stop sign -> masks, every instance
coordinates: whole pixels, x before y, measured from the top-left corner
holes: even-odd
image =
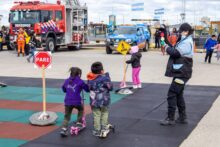
[[[49,67],[52,61],[51,52],[48,52],[43,51],[39,52],[36,52],[35,55],[35,65],[40,68],[42,68],[44,66],[45,69]]]

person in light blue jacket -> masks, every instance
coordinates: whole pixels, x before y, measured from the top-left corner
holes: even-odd
[[[193,40],[192,35],[194,30],[192,28],[188,23],[184,23],[179,27],[179,32],[181,35],[177,43],[174,47],[166,45],[165,44],[165,49],[168,55],[170,55],[168,62],[166,71],[165,76],[174,78],[173,79],[169,89],[167,97],[168,107],[168,113],[167,117],[163,120],[162,120],[160,124],[166,126],[171,125],[175,125],[175,123],[185,124],[187,123],[187,119],[185,102],[183,94],[184,92],[185,86],[188,81],[191,77],[192,76],[193,58]],[[179,116],[175,121],[175,114],[176,108],[178,108]]]

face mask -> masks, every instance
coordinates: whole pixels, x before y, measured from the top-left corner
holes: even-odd
[[[181,35],[181,39],[184,39],[188,36],[185,35]]]

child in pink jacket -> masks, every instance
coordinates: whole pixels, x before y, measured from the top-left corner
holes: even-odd
[[[218,61],[220,58],[220,43],[219,43],[213,48],[217,50],[217,54],[216,57]]]
[[[135,46],[131,47],[130,53],[132,54],[131,57],[131,59],[125,62],[128,64],[131,64],[132,66],[132,73],[133,87],[134,89],[141,88],[142,88],[141,82],[139,76],[141,68],[141,64],[140,62],[142,55],[139,51],[139,50],[138,46]]]

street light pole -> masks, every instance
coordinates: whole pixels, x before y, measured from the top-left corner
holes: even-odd
[[[0,15],[0,26],[1,28],[1,23],[3,16],[4,15]]]
[[[186,22],[185,21],[186,11],[186,0],[182,0],[182,13],[180,15],[182,19],[182,23]]]

